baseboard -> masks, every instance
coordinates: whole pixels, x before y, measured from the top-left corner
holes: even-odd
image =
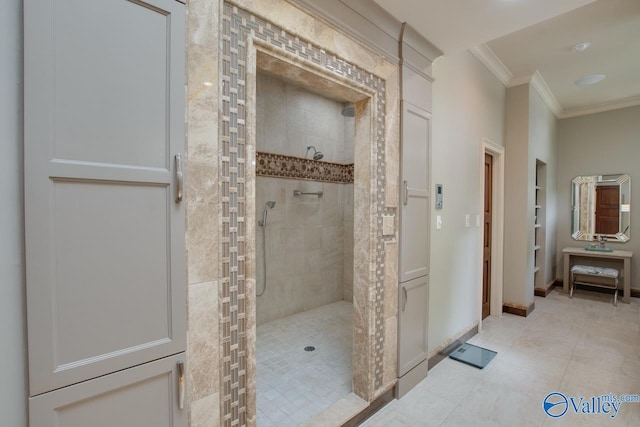
[[[395,385],[368,405],[368,407],[364,409],[341,426],[342,427],[355,427],[359,425],[374,414],[380,409],[387,404],[393,400],[396,393],[396,386]]]
[[[441,350],[439,352],[428,359],[428,368],[429,370],[445,359],[454,351],[461,345],[467,341],[472,337],[478,333],[479,329],[479,325],[476,324],[474,327],[454,341]]]
[[[532,302],[528,307],[512,305],[513,304],[503,304],[503,313],[507,313],[523,317],[527,317],[535,308],[535,302]]]
[[[534,294],[535,296],[546,297],[553,289],[553,288],[559,284],[560,283],[555,280],[554,280],[542,288],[537,288],[539,287],[534,288]]]

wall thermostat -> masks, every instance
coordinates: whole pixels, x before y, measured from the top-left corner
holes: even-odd
[[[443,207],[443,185],[441,184],[436,184],[435,189],[435,208],[438,209],[442,209]]]

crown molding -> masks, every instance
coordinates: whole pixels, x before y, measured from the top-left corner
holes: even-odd
[[[534,73],[530,73],[532,74],[527,74],[518,76],[511,79],[506,86],[507,86],[507,88],[518,86],[523,84],[527,84],[531,83],[532,79],[533,79]]]
[[[609,111],[624,108],[632,107],[640,105],[640,95],[627,98],[588,106],[564,109],[557,100],[541,75],[537,70],[531,74],[514,77],[510,71],[487,45],[483,43],[469,50],[486,66],[486,68],[490,71],[508,88],[525,84],[529,84],[533,87],[556,118],[561,119]]]
[[[510,71],[495,54],[485,43],[484,43],[470,49],[471,53],[487,67],[504,86],[508,87],[513,78],[513,75]]]
[[[540,73],[537,70],[532,76],[530,83],[540,96],[549,109],[552,111],[556,118],[561,118],[563,112],[563,108],[557,100],[548,86]]]
[[[621,100],[617,100],[583,107],[579,107],[563,110],[559,118],[563,119],[609,111],[631,107],[640,106],[640,95],[627,98]]]
[[[402,26],[400,38],[401,48],[410,47],[419,55],[424,59],[420,62],[426,61],[426,64],[420,64],[429,66],[436,59],[445,53],[415,30],[412,26],[405,22]]]
[[[536,70],[534,73],[513,78],[506,87],[510,88],[524,84],[528,84],[534,88],[545,104],[552,112],[556,118],[561,118],[563,111],[563,109],[548,86],[540,73]]]

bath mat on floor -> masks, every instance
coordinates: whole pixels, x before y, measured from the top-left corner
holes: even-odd
[[[474,366],[481,369],[485,367],[495,356],[497,352],[466,343],[464,343],[449,355],[449,357],[460,362]]]

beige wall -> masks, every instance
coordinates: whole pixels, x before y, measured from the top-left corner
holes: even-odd
[[[483,157],[482,137],[503,146],[503,136],[505,97],[505,88],[470,52],[464,52],[456,55],[440,57],[434,64],[432,151],[432,184],[444,184],[444,209],[432,211],[431,238],[431,265],[429,303],[429,353],[436,351],[480,321],[479,302],[482,282],[481,275],[482,256],[481,249],[482,227],[475,227],[475,216],[483,211],[481,184],[483,177],[482,161]],[[442,215],[443,225],[441,231],[435,228],[436,215]],[[465,214],[471,215],[471,227],[465,227]]]
[[[537,159],[546,164],[546,175],[543,179],[544,183],[545,207],[544,211],[545,239],[546,244],[543,253],[545,274],[542,283],[546,285],[555,280],[556,260],[556,251],[557,217],[558,213],[557,200],[557,151],[558,147],[557,136],[558,121],[534,88],[530,86],[530,96],[529,111],[530,121],[529,138],[532,145],[532,161],[531,166],[534,170],[534,186],[535,184],[535,163]]]
[[[506,143],[505,188],[505,231],[504,304],[514,308],[527,309],[534,301],[534,207],[536,200],[536,159],[546,163],[546,174],[543,179],[545,199],[544,224],[546,245],[541,254],[543,259],[540,264],[544,275],[542,283],[547,284],[552,281],[555,268],[555,251],[554,244],[557,228],[557,198],[556,194],[557,144],[557,120],[532,85],[527,83],[507,89],[507,105],[505,135]]]
[[[640,200],[640,169],[637,162],[640,157],[640,146],[638,139],[640,132],[640,106],[560,120],[558,135],[558,197],[557,270],[556,275],[559,279],[562,274],[562,248],[573,246],[583,247],[586,243],[573,240],[570,236],[570,213],[571,181],[575,176],[625,173],[631,176],[632,183],[631,188],[631,240],[626,243],[607,243],[615,249],[634,251],[632,262],[632,288],[640,289],[639,277],[640,261],[640,211],[637,207]]]
[[[535,180],[535,169],[528,167],[532,157],[529,142],[529,85],[525,84],[507,89],[507,102],[505,135],[506,143],[505,184],[505,227],[504,284],[503,295],[504,303],[525,308],[533,301],[533,258],[530,251],[533,246],[533,200],[534,194],[532,184]]]

